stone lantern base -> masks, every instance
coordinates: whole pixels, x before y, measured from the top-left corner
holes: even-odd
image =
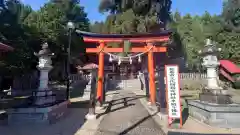
[[[189,101],[188,103],[189,111],[189,115],[198,120],[202,122],[211,126],[223,128],[240,128],[240,120],[239,122],[240,116],[240,104],[217,104],[205,102],[199,100],[195,100],[193,101]]]
[[[227,92],[227,90],[224,90],[220,88],[218,89],[211,89],[205,88],[201,94],[199,95],[200,101],[205,102],[217,104],[231,104],[232,102],[231,97]]]
[[[240,121],[236,120],[240,118],[240,104],[234,104],[231,99],[231,97],[227,92],[227,90],[218,89],[212,90],[214,89],[204,89],[203,94],[202,92],[199,96],[200,100],[197,100],[189,101],[188,105],[189,109],[189,114],[194,118],[209,125],[217,127],[226,128],[240,128]]]
[[[68,106],[70,102],[69,101],[65,101],[54,105],[40,108],[33,107],[25,108],[21,108],[9,109],[7,110],[8,118],[8,123],[9,125],[24,124],[52,124],[66,116],[69,112]]]

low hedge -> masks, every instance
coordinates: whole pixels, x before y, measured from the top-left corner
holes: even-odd
[[[233,87],[236,89],[240,89],[240,74],[236,74],[234,75],[233,76],[233,77],[235,81],[233,84]]]
[[[236,89],[239,89],[240,91],[240,81],[237,81],[233,83],[233,87]]]

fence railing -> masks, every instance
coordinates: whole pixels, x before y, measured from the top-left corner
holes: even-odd
[[[196,80],[203,79],[207,79],[207,74],[205,73],[180,73],[180,79],[183,80],[189,79]]]
[[[180,73],[179,76],[180,74],[180,79],[182,80],[191,79],[195,80],[202,79],[207,79],[207,74],[205,73]],[[87,80],[89,79],[89,76],[88,75],[80,74],[71,74],[70,76],[70,80],[72,81]],[[122,79],[124,78],[119,76],[121,75],[117,74],[108,74],[109,79],[110,78],[114,78],[112,77],[117,78],[118,78],[118,77]],[[137,76],[136,74],[133,75]]]
[[[19,76],[13,77],[12,85],[12,89],[19,90],[27,90],[34,89],[38,88],[39,82],[39,77],[37,72],[31,72],[33,73],[26,74]]]
[[[70,80],[74,82],[77,81],[84,80],[88,80],[89,76],[84,74],[71,74],[70,76]]]

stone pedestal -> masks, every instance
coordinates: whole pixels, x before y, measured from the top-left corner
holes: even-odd
[[[61,119],[69,113],[68,107],[69,101],[66,101],[55,105],[42,108],[36,108],[32,107],[28,108],[21,108],[11,109],[7,110],[8,118],[8,123],[9,125],[26,124],[51,124],[56,122]]]
[[[193,101],[189,101],[188,105],[189,107],[189,113],[190,115],[198,120],[211,126],[219,127],[224,128],[240,128],[240,120],[239,122],[240,116],[240,105],[238,104],[216,104],[205,102],[203,102],[199,100],[195,100]]]
[[[231,104],[232,102],[231,97],[227,92],[227,90],[220,90],[222,89],[218,90],[220,89],[216,90],[211,89],[209,90],[210,89],[206,89],[203,91],[204,92],[199,95],[200,101],[205,102],[216,104]]]
[[[52,66],[39,67],[38,65],[38,68],[40,71],[39,83],[39,87],[35,93],[34,95],[35,97],[35,104],[37,105],[41,105],[54,103],[56,99],[55,99],[56,97],[51,89],[48,88],[48,80],[49,82],[48,75],[49,72],[52,68]]]

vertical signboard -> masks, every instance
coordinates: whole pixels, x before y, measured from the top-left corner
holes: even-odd
[[[169,127],[172,122],[172,120],[179,119],[180,119],[180,128],[182,125],[181,106],[180,99],[180,88],[179,81],[180,83],[179,76],[179,67],[176,65],[166,65],[165,67],[166,85],[166,93],[167,101],[168,117],[169,117],[168,121]]]

